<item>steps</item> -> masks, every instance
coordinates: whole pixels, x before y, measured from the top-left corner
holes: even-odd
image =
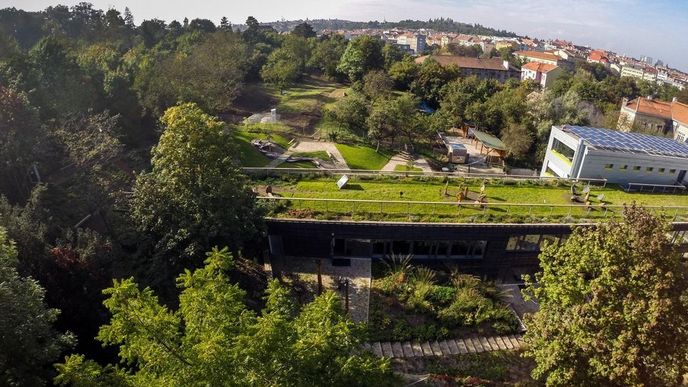
[[[521,335],[505,335],[507,336],[483,337],[476,337],[425,342],[385,342],[365,343],[364,348],[372,352],[378,357],[397,358],[404,358],[440,356],[448,356],[464,354],[506,350],[519,350],[523,345],[523,340]]]

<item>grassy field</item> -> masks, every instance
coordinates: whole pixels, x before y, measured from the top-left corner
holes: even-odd
[[[679,195],[636,193],[627,193],[615,187],[592,187],[590,198],[592,204],[590,209],[583,204],[577,204],[570,201],[571,194],[569,186],[530,182],[513,182],[505,184],[496,180],[485,182],[488,208],[484,209],[473,203],[479,194],[482,181],[476,180],[463,182],[453,181],[446,187],[447,195],[445,195],[445,185],[440,179],[418,178],[389,178],[369,180],[353,179],[345,189],[339,190],[335,184],[337,177],[289,182],[275,180],[270,182],[277,194],[289,198],[356,199],[377,201],[373,203],[299,201],[283,202],[276,216],[294,216],[294,210],[316,218],[334,219],[401,220],[454,222],[465,221],[485,222],[506,221],[510,222],[553,221],[580,219],[602,219],[621,214],[619,208],[605,209],[596,197],[603,195],[606,206],[636,203],[647,206],[688,206],[688,195]],[[466,185],[469,189],[468,198],[464,198],[461,206],[457,205],[457,195]],[[678,215],[683,216],[688,215],[687,211],[670,209],[663,212],[668,216]],[[435,202],[441,204],[419,204],[397,203],[392,201],[415,202]],[[532,204],[524,206],[509,206],[509,204]],[[549,205],[563,205],[566,207],[555,207]]]
[[[338,84],[319,79],[307,78],[303,83],[288,89],[281,93],[279,89],[273,88],[268,88],[268,92],[275,97],[278,101],[277,109],[279,114],[284,113],[296,113],[309,112],[320,109],[323,104],[333,102],[329,95],[339,87]]]
[[[234,137],[238,146],[238,150],[240,154],[240,158],[242,166],[247,167],[263,167],[269,164],[270,160],[255,148],[250,142],[250,141],[256,137],[251,133],[240,131],[236,131]]]
[[[359,145],[354,145],[336,144],[337,148],[340,152],[351,169],[374,170],[379,170],[387,164],[391,156],[383,153],[379,153],[370,147]]]
[[[295,157],[300,157],[315,158],[325,160],[329,160],[329,156],[326,151],[314,151],[312,152],[301,152],[293,153],[292,156]]]
[[[408,165],[396,165],[394,169],[394,171],[405,172],[422,172],[422,169],[417,167],[412,167],[414,166],[409,167]]]

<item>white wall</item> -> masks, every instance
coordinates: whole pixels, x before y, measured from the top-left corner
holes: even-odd
[[[638,183],[674,185],[681,170],[688,170],[688,159],[646,155],[641,155],[633,153],[603,151],[588,149],[579,172],[579,178],[606,178],[609,183],[624,184],[631,182]],[[614,164],[610,170],[606,168],[606,164]],[[637,166],[641,166],[639,172],[633,169]],[[654,168],[651,172],[646,171],[648,167]],[[629,166],[625,170],[620,167],[625,165]],[[664,168],[664,173],[660,173],[660,168]],[[676,170],[672,174],[670,170]]]

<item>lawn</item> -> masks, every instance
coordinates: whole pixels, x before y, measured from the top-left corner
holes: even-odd
[[[391,157],[388,154],[376,152],[373,148],[361,145],[355,145],[337,144],[336,146],[344,158],[346,162],[351,169],[372,170],[380,170],[388,163]]]
[[[327,152],[325,151],[315,151],[311,152],[300,152],[294,153],[290,156],[295,157],[299,157],[312,158],[324,160],[329,160],[330,158]]]
[[[493,222],[497,221],[514,222],[571,221],[578,219],[600,220],[620,215],[620,208],[603,209],[597,197],[603,194],[606,205],[621,205],[634,203],[649,206],[688,206],[688,195],[651,194],[645,193],[627,193],[615,186],[601,187],[592,187],[590,199],[592,203],[590,210],[583,204],[570,203],[570,187],[562,183],[549,183],[533,181],[507,182],[497,179],[485,182],[485,194],[489,205],[486,210],[473,203],[480,193],[482,180],[453,180],[446,186],[440,178],[362,178],[353,176],[346,188],[339,190],[335,183],[339,176],[328,178],[304,179],[297,181],[282,181],[275,178],[270,181],[276,193],[289,198],[354,199],[376,201],[371,203],[352,202],[292,201],[284,204],[276,216],[293,216],[292,210],[308,209],[313,217],[327,219],[400,220],[454,222]],[[684,217],[688,212],[684,209],[667,209],[665,215]],[[461,206],[457,206],[457,194],[468,186],[468,198],[464,198]],[[412,204],[407,202],[431,202],[439,204]],[[563,205],[567,207],[553,207],[548,205]],[[521,206],[509,206],[509,204],[521,204]]]
[[[239,158],[243,167],[265,167],[271,160],[265,156],[253,146],[250,142],[254,138],[253,134],[239,131],[235,132],[234,137],[238,146]]]
[[[394,171],[403,172],[422,172],[422,170],[421,168],[405,165],[400,164],[395,166]]]
[[[337,83],[311,78],[307,78],[300,84],[286,90],[282,94],[278,88],[269,88],[268,91],[279,101],[277,106],[278,114],[283,113],[296,113],[311,112],[320,109],[321,105],[332,101],[329,95],[339,87]]]
[[[288,126],[278,123],[272,124],[258,124],[244,125],[238,129],[239,131],[245,133],[249,141],[253,139],[269,139],[283,148],[287,150],[290,146],[290,142],[293,136],[291,134],[291,130]]]

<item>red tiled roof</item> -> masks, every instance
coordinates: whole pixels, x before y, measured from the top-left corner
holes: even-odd
[[[672,113],[671,103],[662,101],[653,100],[645,98],[640,97],[628,102],[625,107],[642,114],[649,115],[666,119],[671,119]]]
[[[551,64],[547,64],[535,62],[529,62],[522,66],[522,69],[525,69],[537,72],[543,73],[547,73],[559,67]]]
[[[605,52],[603,51],[598,50],[595,50],[591,51],[588,58],[593,61],[600,62],[609,62],[609,61]]]
[[[688,126],[688,105],[678,102],[673,102],[671,105],[672,119],[681,123]]]
[[[513,53],[518,56],[523,56],[527,57],[540,59],[547,60],[558,61],[562,59],[556,55],[552,53],[547,52],[531,51],[517,51]]]
[[[447,55],[432,55],[430,56],[423,56],[415,59],[415,63],[421,64],[430,58],[436,61],[443,66],[456,65],[460,68],[469,68],[477,69],[498,70],[504,71],[508,70],[504,66],[502,58],[488,58],[490,59]]]

